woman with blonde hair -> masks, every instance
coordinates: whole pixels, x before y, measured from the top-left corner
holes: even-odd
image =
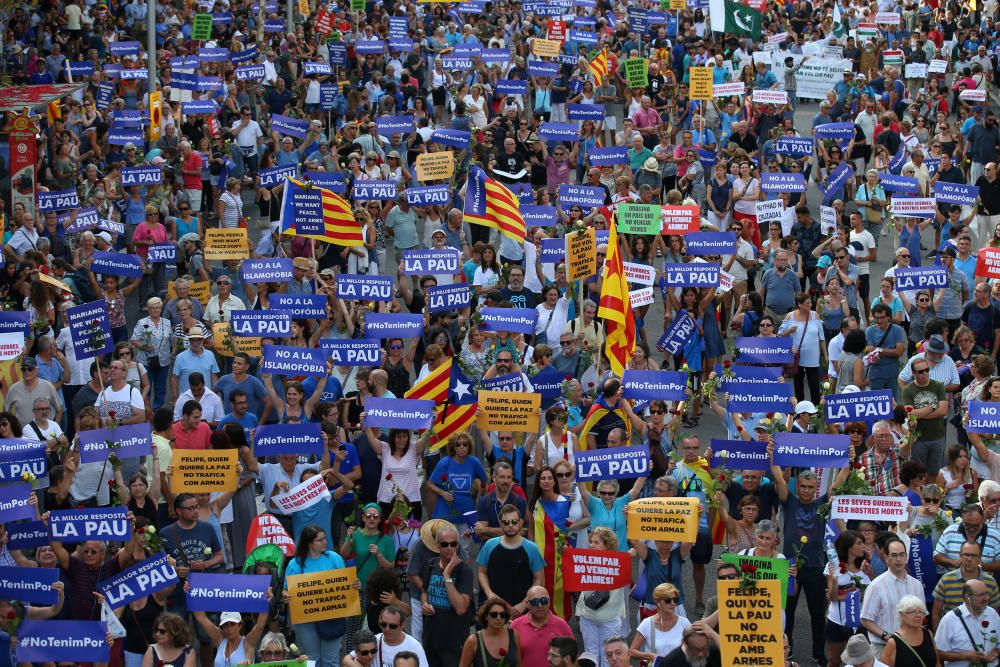
[[[665,656],[681,645],[684,629],[692,624],[687,618],[678,613],[680,602],[680,591],[673,583],[660,583],[653,591],[652,598],[656,606],[654,613],[643,620],[636,629],[629,652],[629,657],[643,661],[655,662],[659,658]]]
[[[624,587],[611,590],[589,591],[582,591],[574,611],[579,618],[580,628],[584,643],[584,650],[599,657],[598,667],[609,667],[603,649],[604,641],[620,633],[622,621],[626,614],[626,596]],[[618,540],[615,532],[606,527],[597,527],[589,534],[588,543],[590,549],[609,551],[618,551]]]

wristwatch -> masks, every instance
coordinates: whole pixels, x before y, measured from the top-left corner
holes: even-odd
[[[887,640],[888,636],[889,638],[889,633],[883,630],[883,631],[880,636],[882,640]]]
[[[455,584],[455,579],[453,578],[446,578],[445,580],[445,584]]]

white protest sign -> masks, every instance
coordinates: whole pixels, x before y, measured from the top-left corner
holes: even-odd
[[[930,74],[942,74],[946,73],[948,61],[943,59],[932,59],[928,67],[927,72]]]
[[[719,285],[717,290],[717,294],[724,294],[732,289],[733,283],[733,276],[722,269],[720,269],[719,277],[720,275]]]
[[[630,304],[632,308],[636,308],[654,303],[653,288],[650,286],[630,291]]]
[[[876,24],[887,25],[900,25],[900,15],[893,12],[880,12],[876,14],[875,20]]]
[[[928,217],[934,215],[936,199],[932,198],[916,198],[894,197],[891,203],[890,208],[894,215],[906,217]]]
[[[828,44],[824,47],[823,53],[823,57],[828,58],[839,59],[843,58],[843,47],[838,45]]]
[[[25,338],[23,332],[13,332],[9,333],[4,333],[0,334],[0,361],[12,360],[24,352],[24,346]]]
[[[753,53],[752,59],[755,64],[771,64],[772,60],[772,56],[771,52],[767,51],[758,51]]]
[[[926,78],[928,71],[928,65],[925,63],[906,63],[905,68],[904,77],[908,79],[921,79]]]
[[[645,286],[654,285],[656,272],[655,267],[627,262],[623,262],[626,280],[631,283],[641,284]]]
[[[837,212],[833,207],[825,206],[821,206],[821,234],[830,235],[835,232],[837,224]]]
[[[788,100],[787,92],[779,90],[771,90],[755,89],[752,96],[753,102],[760,104],[768,104],[783,105],[787,104]]]
[[[713,87],[713,97],[725,97],[735,95],[745,95],[745,83],[741,81],[740,82],[736,82],[721,84],[715,84]]]
[[[831,499],[831,518],[849,520],[871,520],[889,522],[896,522],[904,520],[908,517],[909,500],[905,497],[889,497],[846,495],[848,496],[836,496]]]
[[[959,95],[959,100],[982,102],[986,100],[986,89],[967,89],[960,92]]]
[[[282,494],[272,497],[273,504],[288,514],[303,510],[323,500],[329,500],[331,496],[325,481],[320,475],[316,475]]]
[[[851,66],[851,61],[846,59],[822,58],[818,54],[804,63],[796,73],[797,90],[796,94],[799,99],[825,99],[827,94],[835,84],[843,80],[844,71]],[[772,66],[772,70],[779,81],[783,80],[785,69],[784,62],[787,57],[791,57],[796,66],[805,58],[802,54],[794,54],[787,52],[782,52],[775,57]]]
[[[760,224],[768,223],[782,220],[785,210],[784,202],[779,198],[774,200],[759,201],[755,202],[757,221]]]

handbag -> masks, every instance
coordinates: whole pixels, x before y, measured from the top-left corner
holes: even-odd
[[[800,351],[793,352],[793,359],[792,363],[783,365],[782,370],[783,377],[790,378],[796,376],[799,370]],[[807,322],[802,334],[798,348],[801,349],[806,334],[811,323],[811,313],[810,318]]]
[[[598,610],[608,602],[610,598],[610,592],[606,590],[590,592],[584,599],[584,603],[587,608],[594,611]]]

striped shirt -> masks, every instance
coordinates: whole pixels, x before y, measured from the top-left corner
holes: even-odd
[[[865,591],[861,612],[861,619],[873,621],[890,634],[897,631],[899,627],[898,614],[896,610],[897,604],[901,598],[907,595],[912,595],[924,600],[923,584],[916,578],[908,574],[901,579],[897,578],[890,570],[875,578]],[[884,640],[877,636],[871,635],[872,644],[884,645]]]
[[[940,554],[952,559],[959,559],[961,546],[968,541],[961,523],[957,523],[950,526],[944,530],[935,547],[935,555]],[[984,525],[980,534],[973,540],[980,545],[982,556],[981,562],[989,563],[1000,560],[1000,534]]]
[[[940,579],[933,592],[934,599],[942,602],[942,614],[946,613],[964,603],[963,588],[967,579],[963,577],[960,568],[946,573]],[[979,574],[974,577],[984,583],[991,595],[989,606],[1000,606],[1000,589],[992,575],[980,568]]]

